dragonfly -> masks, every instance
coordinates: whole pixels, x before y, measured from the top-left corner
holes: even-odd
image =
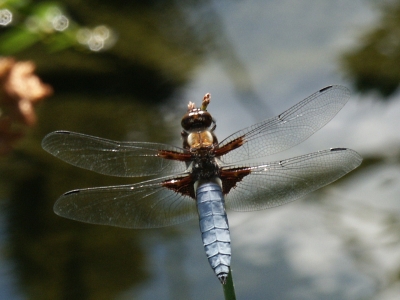
[[[331,85],[320,90],[278,115],[236,132],[219,142],[215,134],[216,122],[207,109],[211,99],[210,93],[204,96],[201,107],[197,108],[194,103],[189,102],[188,109],[181,121],[183,146],[179,147],[158,143],[128,141],[122,142],[66,131],[54,131],[43,138],[42,147],[52,155],[72,165],[106,175],[125,177],[161,176],[134,184],[77,189],[65,193],[55,203],[54,212],[63,217],[83,222],[129,228],[157,228],[176,224],[198,217],[205,253],[211,267],[222,284],[226,284],[231,264],[231,240],[226,210],[241,211],[255,211],[283,205],[331,183],[358,167],[363,159],[356,151],[346,148],[333,148],[273,162],[246,163],[246,160],[262,157],[280,152],[301,143],[325,125],[339,112],[349,99],[350,93],[347,88],[339,85]]]

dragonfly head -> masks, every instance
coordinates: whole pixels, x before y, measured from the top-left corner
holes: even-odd
[[[189,102],[188,107],[188,111],[183,117],[181,123],[182,128],[186,131],[191,132],[193,131],[204,130],[210,127],[213,122],[213,119],[210,113],[206,109],[212,96],[208,93],[203,97],[201,108],[196,108],[194,103]]]

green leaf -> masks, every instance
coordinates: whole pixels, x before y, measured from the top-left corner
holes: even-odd
[[[8,55],[17,53],[31,46],[37,42],[41,39],[40,35],[27,30],[28,29],[22,29],[18,28],[9,31],[0,37],[0,55]]]

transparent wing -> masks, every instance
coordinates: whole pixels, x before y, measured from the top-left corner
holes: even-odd
[[[171,159],[164,159],[158,155],[160,150],[179,153],[183,153],[183,149],[163,144],[139,142],[119,142],[67,131],[57,131],[49,134],[42,140],[42,147],[51,154],[75,166],[94,171],[102,174],[115,176],[128,177],[155,175],[162,173],[176,174],[185,171],[186,167],[184,162]]]
[[[361,164],[362,160],[361,156],[353,150],[341,148],[334,148],[284,160],[261,165],[246,167],[252,172],[243,178],[225,197],[226,208],[238,211],[251,211],[265,209],[285,204],[333,182],[356,168]],[[232,169],[240,167],[235,165]],[[222,168],[228,171],[229,168]]]
[[[321,128],[335,116],[346,103],[350,95],[349,90],[343,86],[333,85],[320,90],[287,110],[278,116],[268,119],[233,134],[224,140],[219,145],[219,149],[238,139],[244,141],[242,146],[229,152],[220,158],[225,163],[233,163],[249,159],[265,156],[279,152],[299,144]]]
[[[171,176],[130,185],[90,188],[70,191],[61,196],[56,202],[54,206],[54,212],[63,217],[83,222],[129,228],[151,228],[162,227],[180,223],[197,216],[196,201],[189,197],[163,187],[162,182],[178,178]]]

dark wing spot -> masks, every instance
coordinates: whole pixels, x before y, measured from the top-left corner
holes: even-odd
[[[222,181],[223,190],[223,194],[225,195],[229,193],[229,191],[233,188],[235,188],[236,184],[241,181],[244,177],[250,174],[251,172],[250,168],[246,167],[241,167],[243,168],[238,168],[226,170],[221,170],[220,177]]]
[[[72,194],[75,194],[81,192],[78,190],[74,190],[64,193],[64,196]]]
[[[332,85],[325,87],[319,90],[320,93],[321,91],[321,93],[326,91],[327,90],[332,88]]]
[[[240,137],[233,140],[227,144],[220,148],[215,149],[214,153],[216,157],[222,156],[235,149],[240,147],[241,146],[246,142],[244,138],[242,137]]]
[[[68,131],[60,130],[55,132],[58,134],[70,134],[70,132]]]
[[[159,150],[157,155],[162,158],[166,159],[182,161],[188,161],[192,160],[192,157],[190,153],[184,153],[172,151],[164,150]]]
[[[164,187],[181,194],[192,198],[195,199],[194,184],[193,176],[189,175],[184,177],[171,179],[163,182],[162,185]]]

